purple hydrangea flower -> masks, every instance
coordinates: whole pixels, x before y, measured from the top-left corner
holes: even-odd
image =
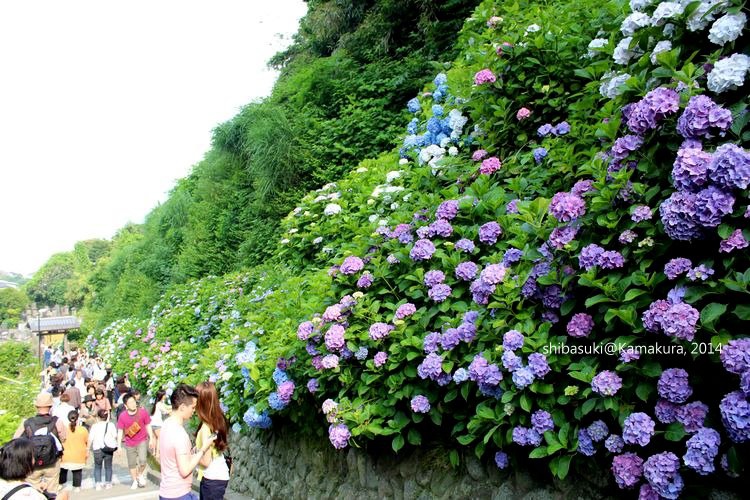
[[[549,206],[549,213],[553,215],[559,222],[568,222],[584,215],[586,210],[585,201],[579,196],[571,193],[559,192],[553,196]]]
[[[587,337],[591,332],[594,326],[593,318],[589,314],[583,313],[577,313],[572,317],[567,326],[567,334],[573,337]]]
[[[505,452],[497,451],[494,457],[495,463],[498,469],[502,470],[507,468],[509,464],[509,460],[508,456]]]
[[[720,404],[720,412],[724,426],[731,440],[737,443],[742,443],[750,440],[750,403],[742,391],[735,391],[726,395],[722,400]]]
[[[463,321],[469,323],[476,323],[479,317],[479,313],[476,311],[472,311],[470,310],[465,313],[463,317]]]
[[[677,189],[691,191],[696,191],[704,187],[708,181],[708,169],[712,159],[712,155],[703,151],[699,148],[683,148],[678,150],[677,155],[672,172],[673,184]]]
[[[605,447],[609,452],[614,453],[620,453],[623,449],[625,445],[624,441],[622,439],[619,435],[611,434],[605,441]]]
[[[428,289],[428,297],[438,304],[446,300],[450,295],[452,291],[451,286],[444,284],[439,284],[432,287]]]
[[[665,452],[653,455],[646,460],[643,467],[644,476],[653,490],[659,495],[667,499],[673,500],[678,498],[684,485],[682,478],[679,473],[680,462],[677,456],[670,452]]]
[[[720,242],[719,252],[725,253],[729,253],[736,250],[747,248],[749,244],[745,238],[741,229],[736,229],[730,236],[730,237]]]
[[[436,250],[434,244],[430,240],[426,239],[421,239],[416,241],[413,247],[410,252],[410,256],[412,260],[416,261],[429,260],[432,256]]]
[[[662,497],[654,491],[650,484],[646,483],[641,485],[639,491],[639,495],[638,500],[662,500]]]
[[[659,207],[661,220],[666,233],[671,239],[684,241],[688,241],[699,237],[702,233],[700,225],[696,221],[696,202],[697,198],[695,194],[687,191],[676,191],[666,200]]]
[[[421,395],[416,395],[418,396],[413,397],[411,401],[411,409],[416,413],[428,413],[431,407],[429,401],[425,396]]]
[[[622,386],[622,379],[615,373],[608,370],[604,370],[592,378],[591,386],[593,391],[604,396],[612,396],[617,393]]]
[[[500,264],[492,264],[485,267],[485,269],[481,272],[480,276],[480,280],[490,285],[497,285],[503,281],[507,273],[507,268]]]
[[[631,220],[635,223],[651,219],[653,214],[651,210],[648,206],[642,205],[633,207],[631,214]]]
[[[438,270],[431,270],[426,273],[424,277],[424,284],[428,287],[432,287],[439,284],[443,283],[445,279],[445,276],[443,272]]]
[[[696,325],[700,315],[698,311],[687,303],[679,303],[677,304],[672,304],[663,316],[661,325],[663,330],[666,335],[690,341],[693,340],[696,330]]]
[[[613,159],[617,161],[624,160],[633,152],[638,150],[643,144],[643,138],[635,135],[627,135],[617,139],[612,146],[610,153]]]
[[[495,244],[498,238],[502,233],[502,229],[498,223],[494,221],[492,221],[482,225],[479,229],[479,239],[481,243],[488,244]]]
[[[580,429],[578,432],[578,449],[583,455],[588,456],[593,456],[596,452],[593,441],[588,433],[588,429]]]
[[[483,69],[475,74],[474,79],[474,84],[479,85],[495,83],[496,77],[493,72],[489,69]]]
[[[657,384],[657,388],[659,396],[673,403],[681,404],[687,401],[692,394],[692,389],[689,384],[688,374],[686,370],[679,368],[672,368],[663,371]]]
[[[437,380],[439,376],[443,373],[443,369],[442,365],[443,359],[438,355],[434,353],[430,353],[425,358],[417,367],[417,372],[420,378],[427,379]]]
[[[466,369],[462,368],[460,368],[456,370],[456,371],[453,375],[453,379],[456,384],[459,384],[469,379],[469,373]]]
[[[475,248],[474,243],[470,240],[465,238],[458,240],[455,244],[455,248],[468,253],[472,253]]]
[[[364,263],[362,259],[356,256],[350,256],[345,258],[340,267],[340,272],[345,275],[350,275],[355,274],[360,271],[364,268]]]
[[[684,405],[677,408],[675,415],[676,420],[682,424],[688,433],[696,432],[699,428],[703,427],[709,409],[707,405],[699,401],[695,401]]]
[[[609,433],[608,427],[602,420],[597,420],[592,422],[587,429],[589,435],[594,442],[598,442],[602,441],[606,438]]]
[[[550,413],[544,410],[536,410],[531,416],[532,427],[538,432],[542,434],[547,431],[550,431],[554,429],[554,423],[552,417]]]
[[[546,374],[550,372],[550,368],[545,355],[541,353],[531,353],[528,358],[528,367],[537,378],[543,378]]]
[[[618,238],[618,241],[623,244],[629,244],[633,242],[637,237],[637,233],[631,230],[626,230],[622,232]]]
[[[386,259],[387,263],[390,265],[394,265],[400,263],[399,259],[393,254],[389,254]]]
[[[712,127],[722,130],[726,130],[731,124],[731,112],[728,120],[724,109],[720,107],[709,97],[705,95],[698,95],[691,97],[683,113],[679,118],[677,124],[677,130],[683,137],[697,139],[701,137],[710,137],[710,132]]]
[[[458,213],[459,208],[458,201],[454,200],[446,200],[437,207],[436,213],[436,217],[440,219],[451,220],[455,218]]]
[[[457,278],[466,281],[470,281],[474,279],[478,271],[478,266],[474,263],[470,261],[466,261],[458,264],[454,271]]]
[[[556,125],[552,131],[553,134],[557,136],[565,135],[569,133],[571,129],[570,125],[565,121],[563,121]]]
[[[339,363],[339,357],[334,354],[330,354],[325,356],[320,359],[320,366],[325,369],[334,369],[338,367]]]
[[[683,458],[685,465],[694,470],[701,475],[708,475],[715,471],[714,461],[719,452],[720,436],[716,430],[709,428],[702,428],[697,430],[696,434],[686,441],[687,450]]]
[[[278,386],[277,390],[279,398],[286,404],[290,403],[295,387],[294,381],[288,380]]]
[[[672,423],[676,421],[676,416],[679,406],[665,399],[659,399],[656,404],[654,410],[655,415],[658,421],[662,423],[667,424]]]
[[[322,316],[322,320],[330,322],[337,321],[340,319],[342,312],[342,308],[340,304],[334,304],[334,305],[327,307]]]
[[[544,147],[538,147],[533,150],[532,154],[535,161],[537,165],[541,164],[543,159],[547,156],[548,152],[547,151]]]
[[[593,181],[588,179],[584,179],[586,180],[577,181],[571,190],[571,194],[573,194],[579,197],[586,193],[594,190]]]
[[[692,268],[692,263],[689,259],[685,258],[673,258],[665,265],[664,270],[665,275],[671,280],[676,279],[680,275],[686,272]]]
[[[564,248],[569,243],[574,240],[578,230],[574,227],[570,226],[565,226],[553,229],[548,240],[550,245],[559,250]]]
[[[679,95],[675,90],[664,87],[659,87],[646,94],[643,99],[633,104],[628,110],[627,123],[628,128],[635,134],[642,135],[649,130],[654,129],[663,118],[679,110]]]
[[[312,335],[314,327],[313,323],[309,321],[305,321],[298,326],[297,334],[298,340],[306,340]]]
[[[750,154],[742,148],[730,143],[726,143],[718,147],[712,158],[708,168],[708,175],[710,179],[722,188],[729,190],[736,189],[746,189],[750,183]]]
[[[512,200],[506,204],[506,213],[509,214],[519,214],[517,206],[518,200],[514,199]]]
[[[427,239],[433,236],[434,235],[431,224],[427,226],[425,226],[419,227],[416,231],[417,237],[421,239]]]
[[[513,372],[512,379],[514,384],[517,388],[522,389],[532,384],[534,380],[534,373],[527,367],[522,367],[517,369]]]
[[[732,195],[714,186],[710,186],[696,193],[695,202],[695,212],[694,221],[705,227],[715,227],[719,225],[724,216],[732,213],[735,199]]]
[[[348,445],[348,441],[351,436],[351,434],[348,428],[345,424],[334,424],[329,427],[329,439],[333,446],[337,449],[343,449]]]
[[[522,359],[512,351],[508,350],[503,353],[501,357],[501,361],[506,370],[508,370],[512,372],[522,367]]]
[[[433,353],[437,352],[441,337],[440,333],[436,332],[432,332],[425,336],[423,343],[423,348],[425,352],[429,353]]]
[[[360,360],[358,361],[363,361],[368,358],[367,357],[369,352],[366,346],[360,346],[354,354],[355,359]]]
[[[579,265],[582,269],[589,270],[599,264],[599,260],[601,256],[605,250],[601,247],[595,244],[589,244],[581,250],[579,257]]]
[[[475,356],[470,364],[468,368],[469,378],[473,381],[477,382],[481,382],[484,378],[484,374],[489,364],[488,362],[481,353]]]
[[[401,320],[412,315],[416,312],[416,308],[414,304],[410,303],[405,303],[398,307],[394,315],[394,320]]]
[[[629,415],[625,420],[623,424],[623,428],[622,437],[625,443],[630,444],[637,444],[641,446],[645,446],[649,443],[651,438],[654,434],[655,425],[653,420],[646,414],[642,412],[637,412]]]
[[[373,281],[373,275],[366,270],[360,277],[357,282],[357,287],[363,289],[367,289],[372,285]]]
[[[378,351],[380,352],[376,353],[373,359],[374,365],[375,367],[379,367],[383,366],[386,362],[388,357],[386,352],[382,351]]]
[[[524,343],[524,337],[522,333],[516,330],[510,330],[503,335],[503,346],[505,350],[514,351],[521,348]]]
[[[629,363],[635,360],[640,359],[640,353],[637,349],[629,348],[624,348],[620,353],[619,359],[624,363]]]
[[[640,482],[643,471],[643,461],[640,457],[633,453],[624,453],[613,458],[612,469],[613,474],[618,485],[622,489],[631,488]]]
[[[611,269],[620,268],[624,266],[624,258],[619,252],[615,251],[603,251],[599,257],[599,264],[602,269]]]
[[[464,342],[469,343],[473,341],[476,335],[476,327],[473,323],[465,322],[458,326],[457,331],[460,339]]]
[[[307,383],[307,388],[310,393],[314,393],[318,391],[319,389],[319,384],[317,379],[315,378],[311,378]]]
[[[446,220],[442,219],[438,219],[431,224],[430,223],[429,230],[431,235],[440,237],[447,238],[451,236],[453,232],[453,228],[451,224]]]
[[[472,155],[472,160],[476,162],[476,161],[480,161],[485,158],[488,154],[487,150],[481,149],[477,149]]]
[[[369,335],[372,340],[379,340],[387,337],[394,328],[394,326],[381,322],[377,322],[370,326],[369,331]]]
[[[449,351],[458,346],[461,340],[461,337],[458,329],[454,328],[449,328],[441,335],[440,340],[441,347],[446,351]]]
[[[515,248],[511,248],[506,250],[503,256],[503,264],[507,267],[514,263],[519,262],[523,255],[523,251]]]
[[[333,324],[325,334],[325,341],[326,347],[329,351],[334,352],[340,352],[345,344],[345,340],[344,336],[345,330],[341,325]]]
[[[720,358],[724,367],[728,372],[736,374],[741,374],[750,370],[750,337],[731,340],[721,349]]]
[[[553,130],[553,126],[548,123],[543,125],[538,128],[537,133],[539,137],[545,137],[550,134]]]
[[[703,264],[700,265],[688,271],[687,278],[691,281],[705,281],[716,272],[713,269],[709,268]]]
[[[490,175],[500,169],[502,165],[501,161],[496,157],[490,157],[483,160],[478,171],[482,174],[486,175]]]
[[[513,442],[521,446],[539,446],[542,441],[542,435],[532,428],[529,428],[518,426],[512,429],[512,438]]]

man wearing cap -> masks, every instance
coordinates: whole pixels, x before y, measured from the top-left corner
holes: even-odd
[[[64,442],[67,435],[67,431],[64,423],[49,414],[53,404],[52,395],[46,392],[42,392],[36,398],[34,403],[37,410],[37,415],[25,420],[19,427],[14,435],[14,439],[22,436],[29,437],[27,429],[32,435],[40,429],[48,426],[54,422],[52,430],[52,434],[56,435],[60,443]],[[41,492],[46,491],[53,493],[57,492],[59,482],[60,462],[59,457],[54,465],[41,468],[35,468],[31,475],[27,476],[26,481]]]

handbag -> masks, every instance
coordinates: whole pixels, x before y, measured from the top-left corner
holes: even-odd
[[[113,454],[117,451],[118,447],[111,447],[106,445],[106,442],[103,447],[101,449],[103,453],[108,454]],[[109,423],[108,421],[105,427],[104,435],[103,439],[106,439],[107,431]]]
[[[126,436],[130,438],[131,438],[137,434],[141,429],[141,428],[140,424],[136,421],[131,424],[125,431]]]

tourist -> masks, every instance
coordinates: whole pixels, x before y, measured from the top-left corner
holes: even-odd
[[[113,455],[117,447],[117,433],[116,426],[109,421],[109,412],[104,410],[99,410],[97,414],[98,420],[92,427],[89,434],[89,448],[93,450],[94,462],[94,481],[96,490],[107,489],[112,488],[112,465]],[[104,484],[102,482],[102,467],[104,468],[105,478]]]
[[[154,444],[154,448],[157,459],[159,455],[159,443],[160,431],[165,416],[168,416],[171,412],[171,408],[166,403],[166,391],[162,390],[159,390],[156,395],[154,405],[152,406],[151,417],[155,440]]]
[[[34,462],[33,451],[34,445],[29,439],[19,438],[10,441],[0,448],[0,498],[8,500],[47,500],[46,496],[36,489],[25,479],[32,473]]]
[[[225,457],[228,452],[228,422],[220,406],[218,394],[214,382],[202,382],[196,388],[199,394],[197,412],[201,422],[196,437],[196,447],[201,448],[211,435],[215,435],[215,440],[210,447],[210,452],[203,455],[200,461],[198,469],[198,479],[200,483],[200,500],[222,500],[228,484],[230,471],[228,462]]]
[[[70,412],[76,409],[75,407],[70,404],[70,394],[66,392],[60,395],[60,402],[52,411],[53,416],[56,416],[59,420],[63,422],[67,422],[67,417]]]
[[[103,390],[97,389],[95,392],[95,401],[94,403],[97,410],[103,410],[109,413],[112,408],[110,401],[106,398]]]
[[[150,417],[146,410],[138,407],[135,397],[131,394],[126,394],[123,399],[125,410],[119,416],[117,420],[118,436],[118,448],[123,449],[123,442],[132,481],[131,490],[146,486],[145,471],[147,463],[147,448],[153,445],[154,440]]]
[[[188,434],[183,426],[185,421],[189,420],[193,414],[197,405],[198,393],[194,388],[180,383],[174,390],[171,396],[172,415],[165,420],[161,430],[160,449],[161,480],[159,492],[159,500],[193,500],[197,497],[192,491],[192,473],[202,458],[211,448],[216,435],[211,434],[205,441],[196,453],[191,453],[191,442]]]
[[[74,380],[72,380],[67,383],[67,385],[63,394],[67,394],[69,399],[69,403],[73,408],[78,409],[80,408],[82,400],[82,394],[83,394],[75,384]]]
[[[98,410],[95,406],[94,402],[94,398],[90,395],[85,395],[82,406],[80,410],[80,415],[81,423],[86,427],[89,431],[96,421],[96,415]]]
[[[79,492],[82,481],[82,470],[85,466],[88,459],[88,431],[82,426],[78,425],[79,412],[73,409],[68,416],[68,431],[60,467],[59,485],[64,486],[67,481],[68,471],[72,473],[73,492]]]
[[[26,481],[33,485],[37,490],[55,493],[58,486],[60,467],[60,462],[59,458],[62,454],[63,449],[62,444],[67,436],[67,430],[64,422],[49,414],[53,403],[51,394],[42,391],[36,398],[34,403],[37,411],[37,415],[25,420],[16,431],[14,438],[25,437],[31,440],[35,443],[34,457],[35,465],[33,472],[26,477]],[[42,436],[50,436],[52,439],[47,439],[46,448],[47,453],[43,457],[37,442],[41,447],[45,440]]]
[[[86,384],[85,379],[83,373],[81,369],[77,369],[75,372],[75,375],[73,379],[73,382],[75,386],[79,391],[81,395],[86,394]]]

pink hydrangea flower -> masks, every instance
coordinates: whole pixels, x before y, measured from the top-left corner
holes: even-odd
[[[491,84],[496,82],[496,77],[493,72],[489,69],[483,69],[475,74],[474,81],[475,85]]]
[[[531,112],[528,108],[524,107],[523,107],[518,110],[518,111],[516,115],[517,120],[521,121],[526,119],[530,117],[531,113]]]

